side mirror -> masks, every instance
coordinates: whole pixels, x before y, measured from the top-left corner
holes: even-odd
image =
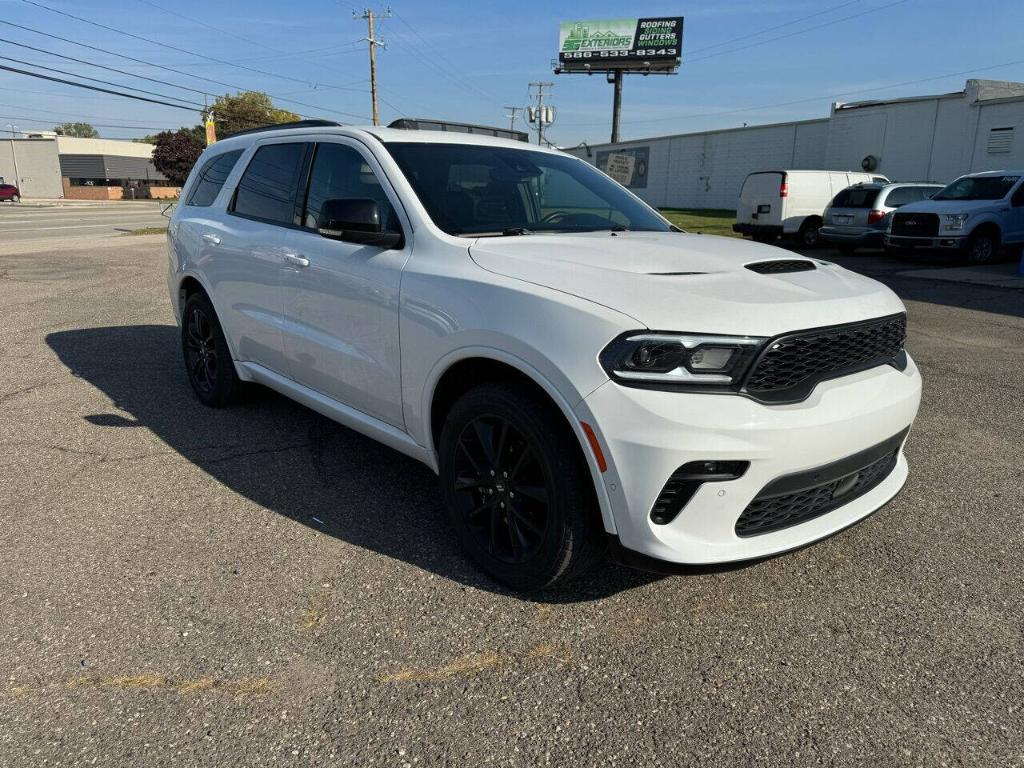
[[[318,233],[323,237],[348,242],[375,246],[387,249],[399,247],[403,240],[402,233],[383,232],[379,208],[375,200],[362,198],[327,199],[320,209]]]

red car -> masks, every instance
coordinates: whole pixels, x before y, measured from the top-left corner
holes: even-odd
[[[8,200],[15,203],[20,201],[20,190],[14,185],[0,183],[0,201]]]

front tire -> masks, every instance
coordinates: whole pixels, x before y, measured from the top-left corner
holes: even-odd
[[[514,383],[496,383],[479,386],[459,398],[449,413],[440,438],[440,477],[449,519],[465,552],[479,567],[497,581],[516,590],[531,591],[554,587],[585,575],[602,557],[605,547],[592,481],[577,440],[555,406],[525,386]]]
[[[186,302],[181,318],[181,336],[183,356],[188,379],[198,399],[207,406],[217,408],[228,406],[238,400],[241,387],[225,337],[211,302],[204,293],[198,292],[190,296]]]
[[[20,195],[13,195],[11,198],[11,202],[14,203],[19,203],[21,198],[20,199]]]
[[[966,254],[967,262],[973,265],[982,265],[989,264],[995,261],[999,246],[998,239],[988,232],[973,232],[968,239]]]

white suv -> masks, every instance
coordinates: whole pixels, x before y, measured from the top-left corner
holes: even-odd
[[[169,286],[190,382],[202,403],[221,407],[236,398],[242,381],[263,384],[438,471],[452,526],[469,556],[492,577],[517,589],[539,589],[582,574],[610,549],[621,561],[651,567],[754,559],[802,546],[852,525],[893,498],[908,477],[902,447],[919,406],[921,381],[904,347],[906,309],[886,286],[834,265],[743,240],[683,233],[635,196],[583,161],[562,153],[491,136],[398,128],[352,128],[316,121],[233,136],[207,149],[187,182],[169,226]]]

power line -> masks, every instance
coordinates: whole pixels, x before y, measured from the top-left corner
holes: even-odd
[[[12,120],[20,120],[50,125],[56,122],[87,122],[80,119],[83,115],[78,118],[70,117],[47,118],[21,115],[12,115],[4,113],[0,113],[0,118]],[[172,130],[172,129],[149,126],[126,125],[120,124],[109,124],[88,122],[88,124],[98,128],[112,128],[151,131],[155,131]]]
[[[781,40],[786,39],[867,15],[905,3],[910,0],[895,0],[895,1],[871,8],[871,9],[782,35],[755,42],[748,45],[723,51],[714,52],[692,59],[683,56],[683,64],[691,64],[719,56],[739,52]],[[22,0],[27,3],[30,0]]]
[[[340,90],[355,90],[347,88],[335,86],[254,68],[226,60],[213,57],[168,44],[84,18],[46,5],[32,0],[22,0],[22,2],[83,23],[137,40],[219,64],[265,76],[293,82]]]
[[[116,91],[67,80],[29,71],[19,69],[0,64],[0,70],[7,71],[32,77],[73,86],[94,91],[107,93],[127,98],[185,110],[192,112],[196,111],[191,107],[169,103],[131,94]]]
[[[831,13],[844,7],[856,4],[861,0],[848,0],[850,1],[836,5],[806,16],[791,20],[775,26],[762,29],[752,33],[689,51],[687,55],[691,55],[745,40],[773,31],[814,18]]]
[[[189,91],[206,96],[213,96],[214,94],[169,82],[156,79],[100,64],[43,49],[0,37],[0,41],[11,45],[82,64],[159,84],[173,87]]]
[[[496,96],[481,89],[474,84],[453,74],[449,74],[450,64],[440,54],[436,53],[418,31],[398,13],[394,11],[393,16],[410,30],[415,37],[422,42],[425,47],[421,48],[407,39],[407,44],[420,50],[420,58],[425,61],[436,69],[449,80],[463,88],[467,88],[474,91],[479,95],[491,101],[497,102],[501,101]],[[434,63],[431,58],[435,58],[441,65]]]
[[[108,50],[29,27],[0,19],[0,23],[97,52],[123,59],[198,80],[215,84],[238,91],[247,91],[251,89],[203,76],[179,70],[169,66],[143,61],[138,58]],[[306,103],[284,98],[268,93],[267,95],[278,101],[312,109],[360,119],[368,119],[367,116],[355,114],[339,110],[329,109]],[[215,94],[207,94],[215,97]]]
[[[123,84],[85,76],[80,74],[46,66],[36,63],[22,60],[7,56],[0,55],[0,59],[17,63],[25,66],[29,66],[46,71],[76,77],[80,79],[112,86],[150,95],[182,102],[182,104],[193,106],[197,108],[202,109],[204,105],[193,102],[188,102],[181,98],[129,86]]]

